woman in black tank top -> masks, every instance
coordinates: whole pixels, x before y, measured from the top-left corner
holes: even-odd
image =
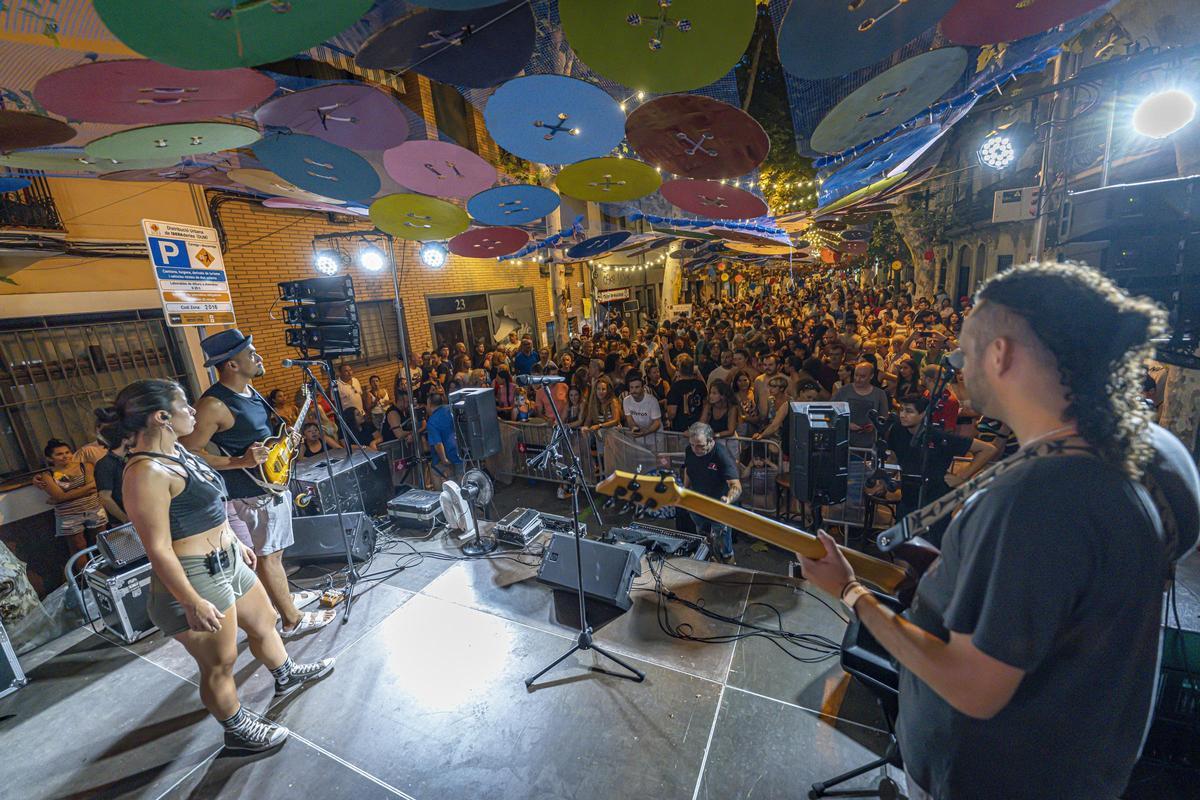
[[[118,395],[115,406],[105,413],[101,430],[109,442],[135,436],[123,478],[124,506],[149,558],[154,572],[148,606],[151,619],[162,631],[180,641],[199,666],[201,701],[225,729],[225,747],[242,752],[263,752],[281,745],[289,730],[261,718],[240,706],[232,668],[237,655],[237,627],[246,632],[251,652],[270,669],[276,681],[276,695],[285,695],[332,671],[332,658],[311,664],[296,664],[288,655],[275,625],[275,611],[252,569],[256,558],[251,550],[241,545],[229,527],[225,511],[226,485],[218,473],[178,444],[178,438],[193,432],[196,417],[178,383],[166,380],[144,380],[131,384]]]
[[[341,444],[321,431],[320,426],[314,422],[308,422],[302,428],[302,439],[298,455],[302,458],[321,457],[326,451],[326,447],[330,450],[340,448]]]

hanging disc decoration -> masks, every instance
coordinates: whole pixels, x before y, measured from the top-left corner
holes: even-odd
[[[663,183],[660,191],[664,198],[682,210],[707,218],[724,219],[746,219],[765,215],[768,210],[766,203],[759,197],[745,190],[729,185],[716,182],[687,179],[676,179]]]
[[[575,260],[597,258],[616,248],[632,235],[630,231],[616,231],[589,238],[570,247],[566,252],[567,257]]]
[[[0,194],[13,192],[22,190],[32,185],[32,181],[24,178],[6,177],[0,177]]]
[[[88,156],[82,148],[73,147],[22,150],[6,153],[0,153],[0,167],[37,170],[50,173],[67,172],[100,173],[131,169],[171,167],[177,163],[177,159],[169,156],[156,159],[147,159],[132,161],[93,158]]]
[[[559,0],[558,8],[564,33],[572,49],[593,71],[634,89],[657,93],[680,92],[699,88],[719,80],[729,72],[745,52],[755,25],[756,7],[754,0],[597,0]]]
[[[403,239],[425,241],[448,239],[466,230],[469,225],[469,218],[464,210],[446,201],[421,195],[391,195],[378,199],[370,206],[369,215],[372,222],[381,230]]]
[[[679,176],[701,179],[731,178],[746,174],[761,164],[768,154],[770,143],[766,133],[754,118],[735,106],[700,95],[674,94],[655,98],[641,105],[630,114],[625,123],[626,138],[642,159]]]
[[[240,185],[256,192],[270,196],[285,197],[302,202],[310,202],[340,204],[342,201],[304,190],[294,185],[268,170],[247,168],[229,170],[228,177]]]
[[[872,79],[837,104],[822,120],[813,133],[810,142],[813,149],[826,153],[836,153],[880,135],[907,121],[933,103],[955,84],[967,66],[968,54],[964,48],[949,47],[927,52],[905,60]]]
[[[76,130],[65,123],[50,117],[28,112],[0,110],[0,152],[60,144],[74,138]]]
[[[660,174],[650,166],[638,160],[611,157],[590,159],[573,164],[562,169],[556,179],[556,185],[563,194],[582,200],[598,202],[622,202],[636,199],[653,193],[662,183]]]
[[[104,180],[126,182],[180,182],[219,188],[236,189],[240,188],[225,172],[213,166],[194,164],[189,165],[175,164],[167,167],[138,169],[129,169],[105,173],[100,178]]]
[[[787,255],[793,252],[793,248],[787,244],[771,243],[743,242],[730,242],[727,246],[729,250],[756,255]]]
[[[400,104],[380,90],[362,84],[329,84],[284,95],[268,102],[255,111],[254,117],[262,126],[285,128],[295,133],[310,134],[333,144],[352,149],[381,150],[398,145],[407,139],[410,129],[408,119]]]
[[[194,121],[230,115],[255,106],[267,99],[276,89],[276,83],[265,74],[249,69],[235,69],[204,71],[187,70],[144,59],[129,59],[87,63],[55,72],[40,79],[34,89],[34,98],[49,111],[67,118],[89,122],[144,125]]]
[[[453,143],[434,140],[415,140],[404,143],[385,152],[383,162],[388,175],[402,186],[417,192],[442,197],[467,198],[492,186],[497,178],[497,169],[473,152]]]
[[[83,148],[89,157],[122,160],[148,159],[158,157],[177,159],[187,156],[201,155],[248,146],[260,140],[260,134],[255,128],[232,123],[210,122],[189,122],[140,127],[118,132],[92,141]]]
[[[192,0],[188,2],[146,2],[142,0],[93,0],[93,6],[109,31],[132,50],[162,63],[193,70],[214,70],[241,66],[249,67],[290,58],[341,32],[359,20],[372,7],[372,0]]]
[[[560,201],[558,194],[551,190],[540,186],[527,184],[516,184],[495,187],[476,194],[467,202],[467,209],[471,217],[483,224],[509,226],[529,224],[546,216],[558,208]]]
[[[293,210],[306,210],[353,215],[354,216],[366,216],[368,212],[365,208],[358,206],[341,206],[328,203],[304,201],[286,197],[273,197],[263,201],[263,207]]]
[[[778,35],[778,49],[781,62],[787,71],[800,78],[815,79],[838,77],[878,62],[934,26],[954,6],[955,0],[830,0],[809,0],[803,3],[793,3],[784,16]]]
[[[496,258],[511,254],[523,248],[529,242],[530,236],[527,232],[519,228],[502,226],[471,229],[454,237],[448,244],[450,252],[461,256],[473,258]]]
[[[624,136],[624,115],[617,102],[600,87],[580,80],[557,75],[533,75],[513,79],[500,86],[488,100],[484,113],[487,130],[500,146],[521,158],[543,164],[570,164],[584,159],[606,155],[619,144]]]
[[[535,19],[529,0],[508,0],[497,5],[467,10],[418,10],[391,23],[368,38],[354,59],[359,67],[414,72],[444,83],[475,88],[492,87],[518,74],[530,60],[535,42]]]
[[[1106,4],[1110,0],[1057,0],[1053,2],[1031,2],[1017,3],[1012,0],[959,0],[942,21],[941,31],[949,40],[958,44],[979,46],[1013,41],[1042,32],[1094,10]]]
[[[254,154],[266,167],[280,177],[301,189],[327,197],[347,201],[365,201],[380,191],[380,178],[370,163],[353,151],[309,135],[284,133],[268,135],[253,147]]]
[[[714,227],[709,230],[727,242],[746,245],[783,247],[790,251],[790,242],[775,236],[765,235],[747,231],[741,231],[718,227]]]

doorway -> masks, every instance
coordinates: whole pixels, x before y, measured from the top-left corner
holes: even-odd
[[[449,346],[453,353],[458,342],[465,343],[468,353],[473,353],[476,342],[483,342],[488,349],[492,348],[494,344],[487,314],[476,314],[453,317],[441,317],[433,322],[434,348]]]
[[[955,293],[958,297],[969,296],[969,287],[971,268],[970,260],[971,256],[971,249],[964,245],[959,249],[959,257],[957,271],[957,278],[955,286]]]

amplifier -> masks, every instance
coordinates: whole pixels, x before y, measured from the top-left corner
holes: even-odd
[[[113,567],[122,568],[143,561],[148,558],[140,539],[134,530],[132,523],[127,523],[97,534],[97,546],[101,553]]]
[[[346,561],[346,540],[338,524],[339,518],[337,514],[301,517],[293,519],[294,544],[284,551],[284,556],[288,561],[296,563],[312,563],[330,561]],[[349,538],[352,560],[359,562],[368,560],[373,554],[376,541],[376,532],[370,520],[360,512],[343,512],[341,518]]]
[[[543,531],[543,525],[540,514],[535,510],[524,508],[516,508],[494,525],[493,533],[498,542],[518,547],[525,547]]]
[[[156,630],[148,615],[148,602],[152,572],[149,561],[123,570],[106,563],[101,559],[94,559],[84,569],[84,576],[100,610],[103,625],[126,643],[132,643]]]
[[[324,457],[297,461],[292,484],[293,499],[297,509],[296,516],[312,516],[336,512],[333,495],[335,486],[342,512],[363,512],[371,516],[385,513],[388,500],[393,496],[391,467],[386,453],[371,451],[361,452],[356,449],[349,457],[328,456],[332,459],[333,481],[331,485]]]
[[[22,669],[10,640],[1,622],[0,625],[0,699],[26,685],[27,679]]]
[[[642,546],[649,552],[656,552],[668,557],[685,557],[704,562],[711,552],[707,538],[698,534],[659,527],[637,522],[632,522],[624,526],[611,528],[608,532],[608,537],[614,540]]]
[[[631,607],[630,589],[634,578],[641,574],[641,557],[645,554],[642,547],[625,543],[611,544],[581,538],[578,544],[582,558],[583,587],[585,596],[625,611]],[[555,534],[551,537],[536,580],[557,589],[579,591],[579,570],[576,555],[576,541],[572,535]]]
[[[555,532],[564,533],[574,536],[574,523],[572,518],[543,512],[541,511],[540,516],[543,528]],[[581,521],[579,525],[581,537],[587,538],[587,524]]]

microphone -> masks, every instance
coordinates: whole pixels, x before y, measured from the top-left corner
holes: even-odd
[[[323,366],[327,363],[325,360],[317,359],[283,359],[281,363],[283,367],[304,366],[311,366],[318,365]]]
[[[525,374],[516,376],[516,381],[519,385],[528,386],[536,386],[560,383],[565,382],[566,378],[560,375],[542,375]]]
[[[964,363],[964,355],[961,349],[957,349],[943,356],[940,363],[947,370],[956,372],[962,370]]]

